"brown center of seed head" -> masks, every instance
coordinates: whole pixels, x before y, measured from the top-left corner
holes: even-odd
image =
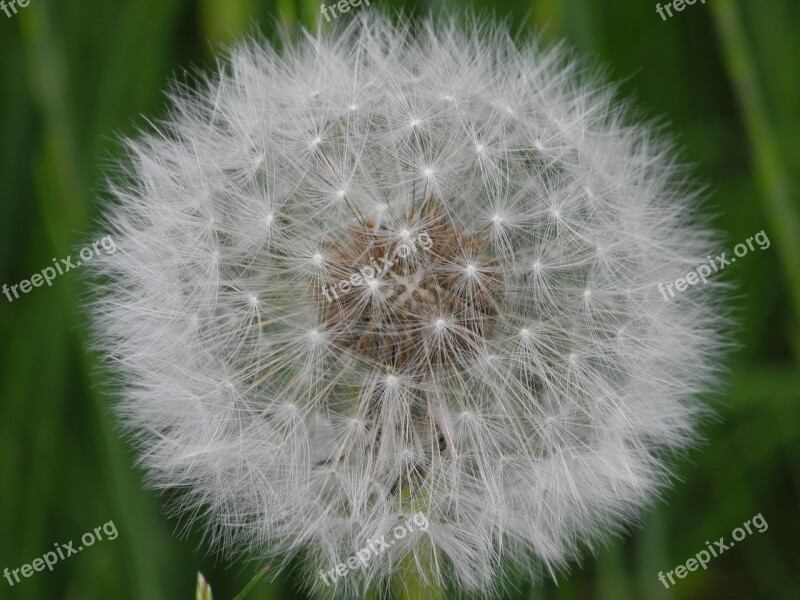
[[[456,364],[475,355],[492,331],[491,320],[497,315],[501,282],[490,257],[483,256],[486,242],[480,235],[467,233],[450,219],[440,213],[420,216],[415,223],[399,233],[367,220],[350,229],[342,240],[328,245],[327,282],[321,283],[318,295],[322,318],[335,344],[368,360],[377,368],[388,371],[410,370],[428,374],[432,368]]]

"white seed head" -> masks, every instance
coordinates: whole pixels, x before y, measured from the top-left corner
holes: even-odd
[[[432,577],[490,596],[511,566],[535,577],[543,570],[550,574],[640,516],[669,478],[666,456],[690,444],[701,408],[694,397],[712,383],[721,339],[714,283],[695,286],[665,302],[656,285],[683,276],[712,250],[716,237],[693,217],[698,199],[672,157],[672,147],[647,128],[625,121],[608,86],[599,84],[558,50],[513,44],[502,27],[478,27],[479,33],[432,21],[419,28],[398,27],[374,10],[327,33],[311,34],[280,52],[261,40],[234,47],[222,73],[198,91],[176,91],[171,116],[154,132],[128,142],[127,177],[111,188],[117,201],[106,215],[121,251],[92,263],[104,282],[92,307],[97,340],[119,376],[121,416],[157,489],[181,491],[176,509],[191,517],[203,514],[213,541],[224,550],[307,557],[310,587],[325,587],[318,570],[328,571],[398,525],[398,515],[424,514],[429,523],[334,582],[335,592],[359,598],[374,584],[382,590],[410,552]]]

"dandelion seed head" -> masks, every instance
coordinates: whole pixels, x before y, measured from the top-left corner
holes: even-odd
[[[372,585],[384,591],[401,564],[429,565],[431,575],[468,592],[492,596],[511,567],[533,578],[558,571],[638,518],[670,480],[668,457],[692,443],[703,410],[695,396],[713,385],[721,342],[720,287],[712,281],[664,301],[656,284],[684,276],[687,264],[701,264],[715,246],[716,235],[694,220],[698,192],[691,190],[667,140],[624,117],[610,89],[557,48],[514,42],[500,25],[465,32],[454,22],[426,21],[419,27],[398,26],[375,10],[277,49],[260,39],[235,46],[217,78],[174,95],[172,111],[156,130],[129,141],[123,178],[110,189],[116,201],[105,216],[121,252],[99,257],[89,265],[103,282],[92,305],[94,338],[118,377],[118,412],[155,487],[174,492],[176,513],[204,519],[212,546],[231,552],[304,557],[310,589],[325,587],[315,573],[347,560],[368,541],[389,533],[399,514],[423,513],[430,525],[334,583],[336,593],[361,599]]]

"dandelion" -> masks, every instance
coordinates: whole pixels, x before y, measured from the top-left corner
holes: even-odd
[[[695,424],[705,411],[695,397],[713,383],[721,320],[712,281],[664,303],[656,285],[678,278],[715,248],[714,235],[694,213],[699,195],[674,159],[672,147],[649,126],[632,123],[609,89],[557,48],[515,43],[502,27],[426,21],[403,27],[374,11],[328,32],[311,33],[281,52],[259,39],[236,46],[217,74],[194,89],[174,88],[171,115],[152,131],[128,142],[124,173],[110,188],[116,201],[105,217],[121,250],[92,265],[104,281],[93,304],[95,338],[117,374],[120,414],[155,488],[177,492],[176,512],[206,523],[211,545],[227,552],[303,558],[309,587],[361,598],[370,586],[385,591],[394,575],[412,570],[427,586],[447,586],[487,596],[497,593],[510,566],[534,578],[557,571],[637,519],[670,479],[669,457],[695,440]],[[342,577],[318,577],[417,513],[428,521]]]

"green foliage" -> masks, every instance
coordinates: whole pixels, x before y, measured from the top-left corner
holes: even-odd
[[[565,38],[572,47],[595,58],[648,115],[667,118],[699,180],[709,186],[708,206],[725,236],[725,251],[764,228],[775,244],[742,260],[722,274],[737,285],[735,338],[739,346],[732,356],[725,391],[710,400],[721,418],[706,427],[707,443],[676,463],[679,483],[634,531],[586,558],[582,566],[534,588],[513,578],[506,599],[800,598],[797,564],[800,493],[800,237],[797,175],[800,169],[800,74],[798,70],[800,6],[795,0],[709,0],[662,22],[650,0],[542,0],[450,0],[453,7],[466,5],[506,17],[521,37],[538,32],[547,42]],[[171,77],[213,66],[213,50],[258,26],[273,38],[279,25],[312,24],[323,0],[58,0],[33,0],[10,19],[0,12],[0,132],[0,283],[16,284],[86,242],[102,201],[103,173],[121,152],[115,137],[149,126],[142,116],[164,114],[163,90]],[[10,304],[0,295],[0,568],[16,568],[113,518],[120,536],[62,561],[12,587],[0,578],[0,597],[24,600],[50,598],[171,600],[191,597],[198,569],[213,583],[217,599],[232,598],[245,587],[256,564],[230,563],[205,555],[200,533],[163,514],[164,499],[147,490],[109,411],[110,397],[92,355],[86,353],[86,326],[81,311],[82,279],[70,273]],[[760,512],[770,525],[768,531],[750,536],[667,591],[657,580],[658,571],[669,571]],[[276,565],[248,597],[255,600],[301,598],[290,565]],[[374,0],[372,4],[428,12],[448,3]]]

